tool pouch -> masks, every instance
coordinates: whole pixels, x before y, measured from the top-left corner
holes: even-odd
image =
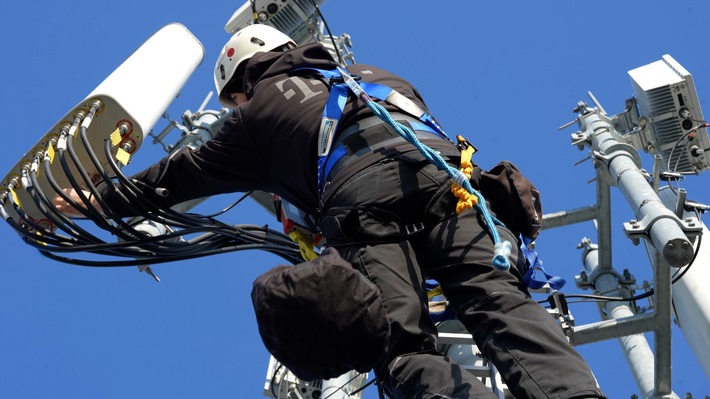
[[[326,248],[316,260],[293,266],[277,266],[255,279],[251,295],[261,338],[271,354],[301,380],[308,381],[333,378],[352,370],[367,372],[371,370],[377,360],[387,352],[390,333],[389,321],[385,311],[379,289],[341,257],[334,248]]]
[[[527,237],[532,241],[538,236],[542,225],[542,208],[539,190],[524,176],[514,164],[508,161],[501,161],[488,172],[475,165],[472,177],[472,182],[490,204],[491,210],[499,220],[505,224],[515,235]]]

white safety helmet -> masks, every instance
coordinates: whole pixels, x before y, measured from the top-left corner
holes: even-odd
[[[234,93],[235,85],[241,92],[243,85],[243,75],[246,62],[256,53],[276,50],[286,45],[290,47],[296,47],[296,43],[287,35],[270,26],[261,24],[254,24],[241,29],[233,35],[223,48],[215,65],[214,76],[215,83],[220,103],[231,108],[238,106],[228,95]]]

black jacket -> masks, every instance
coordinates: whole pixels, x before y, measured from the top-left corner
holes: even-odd
[[[323,69],[332,69],[336,66],[327,50],[319,44],[311,44],[283,52],[265,52],[255,54],[249,61],[245,74],[245,88],[249,101],[239,106],[212,140],[195,150],[185,148],[132,177],[150,186],[165,188],[170,193],[164,198],[148,192],[151,200],[166,207],[188,200],[224,193],[260,190],[276,194],[303,210],[315,212],[318,205],[317,180],[317,136],[325,103],[329,95],[328,87],[320,79],[293,72],[294,69],[308,66]],[[426,110],[424,102],[414,87],[407,81],[391,73],[369,65],[357,64],[346,67],[350,73],[360,75],[363,81],[376,82],[393,88]],[[372,114],[365,104],[351,96],[345,108],[338,130]],[[129,210],[119,206],[110,193],[106,193],[105,199],[118,214],[131,214]]]

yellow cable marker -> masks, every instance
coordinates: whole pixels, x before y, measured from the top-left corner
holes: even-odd
[[[17,204],[18,207],[22,208],[22,206],[18,196],[17,195],[14,189],[11,189],[10,192],[11,195],[14,203]]]
[[[128,165],[130,158],[131,155],[127,152],[121,148],[119,148],[116,155],[116,159],[124,166]]]
[[[47,152],[47,156],[49,157],[50,164],[53,163],[54,158],[55,154],[55,150],[53,146],[50,145],[48,148]]]
[[[111,133],[110,138],[112,146],[116,146],[117,145],[121,142],[122,138],[119,127],[117,128]]]
[[[41,237],[43,236],[41,232],[39,231],[35,231],[35,233],[36,235]],[[48,244],[44,242],[40,241],[37,242],[45,246],[48,246]]]

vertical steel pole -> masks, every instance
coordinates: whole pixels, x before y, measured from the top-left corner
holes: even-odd
[[[648,245],[652,246],[656,259],[655,281],[656,307],[654,318],[654,338],[655,361],[650,364],[648,357],[650,350],[638,350],[633,347],[640,337],[626,336],[621,342],[640,388],[647,395],[652,384],[653,398],[677,398],[671,389],[671,267],[683,267],[692,260],[693,248],[684,231],[682,221],[665,206],[641,169],[641,164],[637,150],[625,143],[601,108],[591,109],[580,103],[578,122],[583,131],[577,134],[591,145],[598,178],[609,184],[618,186],[637,218],[626,227],[627,234],[635,238],[643,237]],[[617,288],[619,283],[614,273],[596,273],[595,288],[603,292]],[[614,318],[633,315],[633,311],[617,303],[607,304],[607,314],[619,313]],[[585,258],[585,263],[599,268],[599,255],[595,253],[592,260]],[[598,200],[604,200],[604,184],[598,184]],[[648,367],[652,367],[653,384],[649,383]],[[606,231],[600,230],[600,239],[607,241]],[[605,254],[604,262],[611,262],[610,254]],[[611,270],[611,265],[602,264],[605,269]],[[603,209],[604,203],[598,203],[599,210]],[[633,346],[627,346],[629,342],[634,342]],[[603,252],[611,249],[609,245]],[[600,223],[604,228],[607,224]]]
[[[643,333],[637,333],[618,338],[620,344],[634,378],[643,398],[649,398],[654,392],[654,355]],[[599,261],[602,254],[596,245],[592,244],[588,239],[584,239],[581,244],[584,250],[583,261],[585,268],[590,275],[599,275],[594,282],[595,291],[606,296],[621,296],[618,277],[612,273],[606,273],[598,274],[598,268],[603,268]],[[604,303],[602,311],[612,320],[636,315],[628,302],[615,301]]]

